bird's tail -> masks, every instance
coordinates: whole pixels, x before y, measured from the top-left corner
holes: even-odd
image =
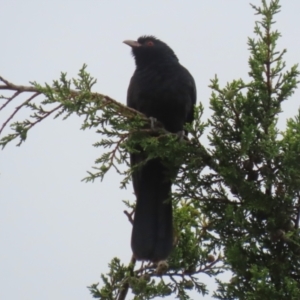
[[[135,257],[140,260],[149,260],[154,262],[166,259],[169,255],[172,249],[173,240],[172,205],[170,198],[171,186],[172,184],[167,173],[167,169],[158,158],[149,161],[143,166],[133,173],[133,182],[137,200],[132,232],[131,245]],[[133,165],[140,162],[142,158],[142,154],[132,154],[131,161]]]

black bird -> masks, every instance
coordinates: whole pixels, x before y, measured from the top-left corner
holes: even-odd
[[[196,86],[193,78],[187,69],[182,66],[172,49],[166,44],[153,36],[141,36],[137,41],[125,40],[124,43],[131,46],[136,65],[136,69],[132,77],[128,88],[127,101],[128,106],[141,112],[150,118],[154,118],[163,124],[166,130],[173,133],[182,132],[185,123],[191,123],[193,119],[194,106],[196,102]],[[173,242],[172,202],[169,200],[172,182],[167,174],[170,172],[160,159],[152,159],[133,173],[133,186],[137,201],[132,232],[131,245],[135,258],[141,260],[149,260],[155,262],[166,259],[172,250]],[[131,155],[131,166],[135,165],[147,158],[142,151]]]

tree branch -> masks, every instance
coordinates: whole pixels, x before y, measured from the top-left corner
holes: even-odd
[[[128,292],[129,286],[128,278],[126,278],[126,279],[119,291],[119,296],[118,294],[117,300],[125,300]],[[130,272],[130,276],[134,276],[134,272],[133,272],[136,261],[136,260],[132,254],[131,262],[130,260],[129,266]]]

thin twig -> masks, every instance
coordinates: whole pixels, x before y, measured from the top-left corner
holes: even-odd
[[[12,96],[8,98],[9,97],[6,97],[4,98],[8,100],[0,107],[0,111],[9,103],[21,93],[20,91],[16,91]]]
[[[131,213],[130,213],[125,210],[123,211],[124,213],[127,217],[130,223],[133,224],[133,220],[132,216],[134,212],[133,210]]]
[[[42,118],[38,118],[35,122],[29,124],[31,125],[27,128],[29,129],[31,128],[38,123],[46,118],[51,114],[62,107],[64,106],[62,104],[45,113]]]
[[[32,100],[39,95],[41,94],[38,92],[37,92],[31,96],[31,97],[21,104],[15,108],[14,112],[10,115],[8,119],[4,122],[0,130],[0,134],[1,134],[3,130],[9,122],[10,121],[11,121],[16,114],[21,108],[27,104]],[[0,110],[4,107],[2,106]]]

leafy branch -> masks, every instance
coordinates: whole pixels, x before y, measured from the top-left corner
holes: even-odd
[[[255,23],[255,38],[248,38],[249,55],[249,83],[241,79],[231,81],[221,88],[217,76],[211,80],[210,87],[212,91],[210,101],[212,115],[207,124],[202,121],[203,107],[200,103],[195,109],[195,122],[185,128],[189,133],[189,138],[181,141],[176,134],[168,133],[158,121],[154,129],[150,127],[151,121],[142,114],[121,104],[107,96],[91,91],[96,81],[87,73],[85,64],[76,79],[68,80],[65,73],[51,85],[41,86],[35,82],[28,86],[16,86],[0,76],[0,89],[11,94],[2,96],[1,112],[22,94],[30,95],[6,119],[0,130],[0,134],[9,127],[13,132],[1,138],[0,144],[3,148],[11,141],[19,138],[18,145],[25,141],[29,130],[49,116],[67,118],[73,113],[83,117],[82,129],[95,129],[102,139],[93,145],[107,150],[96,162],[96,166],[85,180],[90,181],[101,178],[112,168],[122,175],[121,187],[125,187],[133,170],[127,167],[128,153],[142,149],[148,159],[160,157],[167,164],[181,166],[177,177],[174,181],[173,203],[174,213],[174,250],[168,261],[157,264],[137,263],[133,258],[126,267],[117,257],[110,262],[108,275],[101,275],[102,283],[100,289],[96,283],[89,287],[94,298],[124,300],[131,289],[135,299],[149,299],[175,294],[178,299],[190,299],[188,292],[192,289],[204,295],[207,291],[205,284],[198,281],[197,274],[202,273],[216,278],[218,289],[214,294],[215,299],[299,299],[300,241],[299,229],[300,209],[300,110],[294,118],[288,120],[286,130],[279,133],[277,122],[283,100],[287,101],[297,88],[299,73],[297,64],[287,70],[283,58],[286,50],[278,51],[276,47],[280,34],[272,29],[274,17],[280,10],[279,0],[263,1],[261,7],[252,6],[261,20]],[[30,109],[32,113],[27,120],[12,122],[21,109]],[[209,135],[210,147],[204,147],[200,139],[209,125],[211,129]],[[233,278],[228,282],[223,282],[216,277],[226,270],[230,270]],[[129,201],[124,201],[129,211],[124,212],[131,223],[135,204]]]
[[[62,73],[59,80],[54,80],[52,86],[46,84],[43,86],[33,81],[30,86],[16,85],[12,83],[0,76],[0,80],[3,84],[0,85],[0,90],[7,91],[15,91],[12,95],[0,97],[4,102],[0,108],[2,112],[6,106],[22,94],[30,93],[30,97],[14,109],[12,113],[5,121],[0,129],[0,135],[9,124],[13,132],[0,140],[0,144],[3,148],[12,140],[19,138],[19,145],[26,140],[27,132],[35,125],[51,115],[56,118],[62,115],[63,119],[67,119],[73,112],[80,116],[85,116],[85,120],[82,126],[82,130],[91,127],[95,127],[101,124],[110,123],[106,117],[109,110],[116,113],[118,117],[129,118],[136,116],[146,121],[145,116],[136,110],[129,108],[113,99],[102,94],[90,92],[96,81],[90,74],[86,72],[86,65],[84,65],[79,72],[77,79],[67,80],[67,73]],[[19,111],[24,108],[29,108],[32,112],[29,118],[21,122],[10,123]],[[46,98],[35,103],[33,101],[39,96],[43,96]],[[71,89],[71,83],[74,85],[75,89]],[[97,114],[102,110],[102,115]],[[53,104],[57,105],[52,109]],[[46,109],[46,107],[51,107],[51,109]]]

